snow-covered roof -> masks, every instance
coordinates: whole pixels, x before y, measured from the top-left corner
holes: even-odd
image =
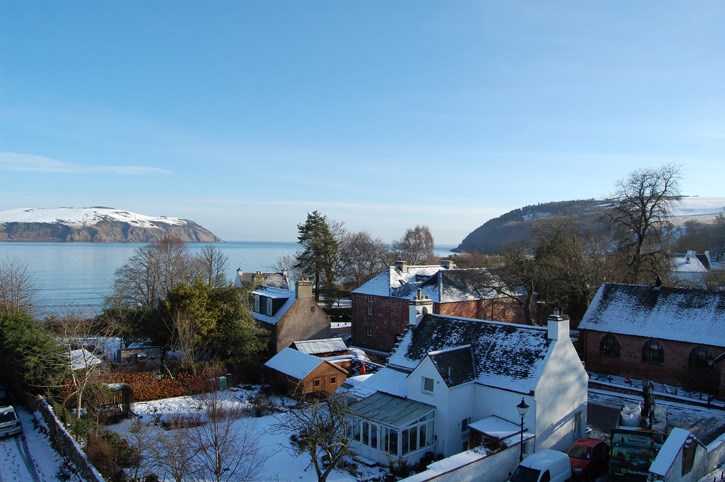
[[[520,425],[508,421],[496,416],[491,416],[469,424],[470,428],[488,436],[501,440],[505,439],[521,432]]]
[[[586,330],[694,343],[725,347],[725,339],[722,335],[725,331],[725,292],[708,291],[702,290],[605,283],[600,287],[585,314],[579,326],[579,330]]]
[[[319,366],[324,363],[324,360],[301,352],[290,348],[285,348],[265,363],[266,367],[270,368],[299,380],[303,379]]]
[[[291,291],[273,287],[266,286],[262,286],[251,293],[263,297],[281,300],[286,300],[282,306],[278,308],[276,312],[271,316],[255,311],[253,314],[255,320],[272,325],[276,325],[292,306],[296,300],[295,293]]]
[[[416,327],[407,331],[389,359],[389,367],[412,371],[429,353],[470,344],[474,359],[475,380],[479,384],[506,389],[522,393],[531,393],[535,388],[542,371],[549,348],[546,328],[438,315],[426,315]]]
[[[689,431],[679,428],[673,428],[649,468],[649,472],[656,475],[663,476],[667,475],[669,471],[672,467],[679,453],[687,441],[692,435]]]
[[[420,282],[425,279],[429,278],[440,270],[445,268],[439,265],[425,265],[423,266],[406,266],[402,269],[396,266],[391,266],[386,270],[380,273],[352,292],[354,293],[381,296],[393,296],[394,291],[411,283]],[[416,293],[414,289],[413,295]]]
[[[331,338],[327,339],[295,341],[293,344],[295,349],[308,354],[313,355],[337,352],[348,350],[346,345],[341,338]]]
[[[270,286],[262,286],[251,292],[254,294],[271,298],[276,299],[295,297],[295,293],[289,290]]]
[[[672,271],[676,272],[701,273],[707,273],[707,269],[696,255],[696,254],[692,252],[682,253],[673,255],[671,258]]]
[[[388,367],[380,369],[363,383],[363,388],[370,391],[377,391],[387,393],[391,395],[402,397],[407,396],[407,382],[408,372],[401,371]]]
[[[290,289],[289,279],[286,272],[262,272],[258,271],[254,273],[242,271],[241,267],[237,271],[234,281],[235,286],[240,287],[244,285],[249,285],[253,283],[288,290]]]
[[[71,350],[70,355],[70,359],[71,369],[75,371],[81,369],[88,368],[95,365],[101,364],[103,361],[92,353],[84,348],[82,349]]]
[[[81,208],[62,207],[58,208],[20,208],[0,211],[0,223],[16,222],[31,223],[57,223],[72,226],[91,226],[103,221],[113,221],[126,222],[134,226],[146,228],[156,228],[157,224],[186,225],[187,221],[177,218],[161,216],[155,217],[143,215],[127,211],[104,207],[91,207]]]
[[[496,296],[493,290],[485,287],[493,278],[491,272],[481,269],[450,269],[437,265],[427,265],[425,266],[406,266],[402,268],[398,266],[391,266],[355,290],[354,293],[374,296],[393,297],[412,300],[420,289],[422,297],[428,297],[435,303],[470,301]]]

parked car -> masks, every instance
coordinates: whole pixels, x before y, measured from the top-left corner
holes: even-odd
[[[510,476],[508,482],[567,482],[571,480],[572,476],[571,468],[567,454],[555,450],[547,449],[535,453],[529,456],[519,463],[516,469]]]
[[[22,428],[13,406],[7,406],[5,407],[0,407],[0,437],[21,434]]]
[[[575,480],[593,480],[598,476],[607,472],[609,464],[609,447],[604,441],[593,438],[584,438],[575,442],[567,452]]]

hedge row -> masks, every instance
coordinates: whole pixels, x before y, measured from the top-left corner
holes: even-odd
[[[153,373],[147,372],[137,372],[135,373],[117,373],[107,374],[102,377],[103,381],[107,383],[126,383],[131,387],[134,402],[148,401],[194,394],[204,392],[208,386],[208,382],[204,375],[194,375],[184,372],[179,373],[173,379],[169,376],[159,376]]]

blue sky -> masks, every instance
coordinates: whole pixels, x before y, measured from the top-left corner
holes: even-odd
[[[154,216],[163,215],[193,219],[226,240],[296,240],[296,226],[313,210],[390,242],[418,223],[429,226],[438,244],[456,244],[486,220],[527,204],[607,196],[632,169],[675,163],[682,166],[684,195],[725,196],[725,3],[718,1],[445,2],[441,1],[36,1],[2,0],[0,12],[0,208],[109,206]]]

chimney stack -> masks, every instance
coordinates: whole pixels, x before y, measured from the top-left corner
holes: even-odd
[[[399,260],[397,261],[396,261],[394,265],[397,269],[403,273],[406,273],[408,270],[408,265],[407,261]]]
[[[296,282],[296,299],[309,298],[313,298],[312,280],[307,279],[301,279]]]
[[[569,331],[570,325],[568,316],[561,314],[560,309],[555,309],[553,313],[549,316],[547,321],[548,335],[548,340],[560,340],[564,341],[569,340]]]
[[[450,270],[455,269],[456,267],[455,263],[451,260],[447,259],[443,260],[442,259],[441,266],[444,268]]]
[[[417,326],[422,319],[427,314],[433,314],[433,301],[428,297],[422,295],[421,289],[418,289],[416,296],[409,302],[409,326],[413,327]]]

